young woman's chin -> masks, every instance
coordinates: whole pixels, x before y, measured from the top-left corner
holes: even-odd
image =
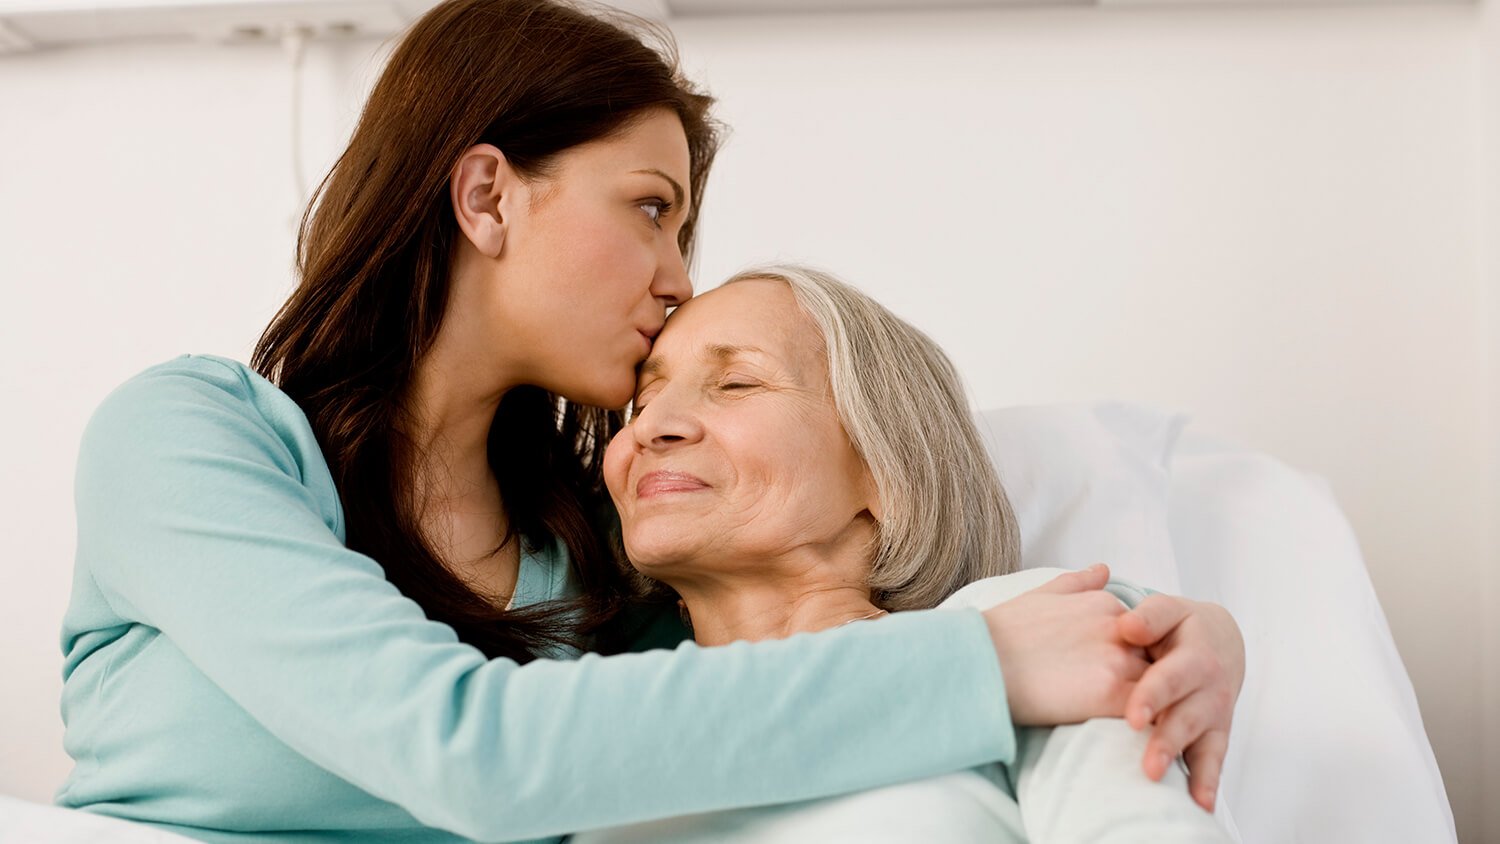
[[[548,390],[575,404],[586,405],[612,410],[622,410],[634,397],[636,380],[634,370],[626,370],[622,377],[614,381],[570,386],[566,388],[552,388]]]
[[[587,403],[610,410],[620,410],[626,407],[634,397],[636,384],[635,371],[631,370],[628,378],[624,379],[620,385],[613,385],[608,389],[603,391],[597,400]]]

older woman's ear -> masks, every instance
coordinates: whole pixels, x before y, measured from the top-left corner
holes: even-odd
[[[866,511],[870,513],[875,522],[880,523],[884,521],[884,509],[878,485],[875,481],[870,471],[867,467],[863,473],[863,478],[865,494]]]

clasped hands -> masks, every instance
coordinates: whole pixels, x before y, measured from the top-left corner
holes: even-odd
[[[1130,610],[1103,588],[1109,577],[1107,566],[1099,565],[1083,571],[1071,572],[984,612],[1000,661],[1013,723],[1020,727],[1078,723],[1094,717],[1124,717],[1135,730],[1154,724],[1142,765],[1147,777],[1159,781],[1176,755],[1185,754],[1192,798],[1211,812],[1227,748],[1230,723],[1245,671],[1244,643],[1237,625],[1223,606],[1162,594],[1152,595]]]

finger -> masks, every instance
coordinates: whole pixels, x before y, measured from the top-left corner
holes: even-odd
[[[1093,713],[1092,717],[1124,718],[1128,702],[1141,677],[1150,665],[1138,654],[1128,649],[1119,653],[1114,658],[1119,662],[1113,670],[1116,676],[1112,684],[1112,689],[1103,704],[1106,709]]]
[[[1134,608],[1119,618],[1119,633],[1127,643],[1144,647],[1155,644],[1167,636],[1193,613],[1193,605],[1186,599],[1169,595],[1157,594],[1148,597]]]
[[[1196,660],[1191,652],[1176,651],[1150,664],[1127,703],[1126,717],[1131,726],[1138,730],[1179,701],[1201,688],[1212,679],[1212,674]]]
[[[1144,650],[1140,648],[1128,647],[1124,650],[1128,657],[1128,666],[1123,677],[1132,684],[1132,692],[1140,680],[1153,664]]]
[[[1078,606],[1087,608],[1089,612],[1106,617],[1108,626],[1103,630],[1103,634],[1112,641],[1119,638],[1117,618],[1130,610],[1119,598],[1102,587],[1086,592],[1075,593],[1069,600],[1077,602]]]
[[[1163,712],[1156,721],[1146,748],[1146,758],[1158,760],[1174,758],[1182,754],[1185,749],[1195,744],[1209,731],[1228,728],[1227,719],[1222,717],[1216,704],[1207,693],[1198,693],[1187,698]]]
[[[1096,564],[1084,570],[1068,572],[1055,578],[1032,591],[1065,594],[1100,589],[1108,582],[1109,570],[1105,564]]]
[[[1175,757],[1169,756],[1157,749],[1156,745],[1148,742],[1146,750],[1143,754],[1142,761],[1142,770],[1149,779],[1159,782],[1164,776]]]
[[[1189,790],[1194,800],[1208,812],[1213,812],[1224,761],[1227,753],[1228,731],[1215,729],[1207,732],[1186,750],[1186,760],[1189,770]]]

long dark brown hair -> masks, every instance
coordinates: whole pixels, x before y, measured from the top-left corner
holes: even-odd
[[[297,402],[311,421],[343,502],[348,546],[379,561],[394,586],[487,655],[526,661],[553,643],[582,644],[589,635],[605,651],[619,646],[619,612],[632,589],[605,531],[613,513],[600,479],[604,447],[623,422],[618,412],[571,404],[537,387],[514,388],[502,399],[490,431],[487,453],[507,509],[509,534],[534,551],[554,539],[566,547],[585,594],[581,600],[502,612],[446,568],[420,529],[421,498],[415,468],[421,456],[403,434],[405,399],[418,363],[434,342],[448,297],[451,259],[459,232],[447,189],[451,172],[464,151],[481,142],[496,145],[524,178],[544,178],[559,152],[618,133],[651,109],[668,108],[681,117],[690,150],[692,203],[679,235],[685,260],[691,256],[697,212],[720,132],[707,113],[712,101],[681,78],[671,37],[646,21],[546,0],[448,0],[424,15],[402,38],[368,99],[351,141],[315,193],[303,217],[297,243],[299,286],[261,336],[251,363]]]

